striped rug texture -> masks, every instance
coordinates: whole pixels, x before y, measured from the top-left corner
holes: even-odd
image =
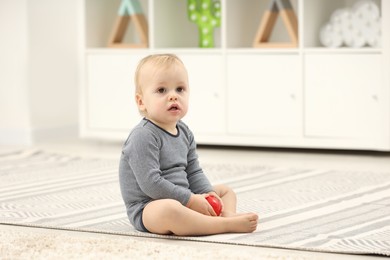
[[[229,234],[195,237],[159,236],[135,231],[128,222],[119,189],[118,178],[118,160],[112,160],[82,157],[31,149],[0,154],[0,223],[12,225],[31,226],[60,229],[148,237],[202,241],[208,242],[271,247],[314,251],[356,254],[373,254],[390,256],[390,172],[354,172],[331,170],[283,168],[259,165],[221,164],[206,164],[202,167],[213,184],[226,183],[236,191],[238,198],[238,210],[244,212],[257,212],[260,217],[258,230],[250,234]]]

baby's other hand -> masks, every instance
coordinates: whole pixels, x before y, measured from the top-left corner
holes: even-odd
[[[192,194],[188,203],[187,202],[187,207],[202,214],[210,216],[216,216],[216,214],[211,206],[206,199],[206,194],[201,194],[203,195],[197,194]]]

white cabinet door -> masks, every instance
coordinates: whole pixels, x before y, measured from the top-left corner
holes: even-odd
[[[228,130],[230,134],[265,136],[297,136],[301,134],[302,128],[301,93],[300,80],[301,73],[299,56],[296,54],[271,55],[267,54],[229,54],[227,58],[228,114]]]
[[[305,57],[305,132],[306,136],[323,137],[357,138],[374,137],[380,135],[381,119],[381,115],[379,91],[380,91],[382,82],[382,67],[380,54],[307,54]]]
[[[134,97],[134,72],[139,60],[145,55],[101,54],[88,54],[87,59],[87,92],[86,96],[87,102],[87,110],[86,115],[87,125],[90,129],[102,131],[119,131],[123,130],[128,131],[141,119],[137,109]]]
[[[183,119],[189,126],[194,133],[199,135],[206,134],[208,135],[219,134],[226,132],[225,125],[226,121],[225,98],[225,92],[223,83],[224,69],[223,58],[221,54],[197,54],[181,54],[179,55],[186,67],[189,75],[190,93],[189,111],[187,116]]]

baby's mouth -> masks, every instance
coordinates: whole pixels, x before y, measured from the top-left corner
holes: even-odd
[[[170,106],[168,110],[169,111],[175,111],[179,110],[179,109],[178,105],[174,104]]]

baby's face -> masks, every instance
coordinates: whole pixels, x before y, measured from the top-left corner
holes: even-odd
[[[177,122],[186,115],[188,110],[189,94],[188,76],[186,70],[182,64],[177,63],[164,68],[158,68],[157,70],[153,64],[147,64],[140,73],[140,78],[142,90],[142,94],[137,95],[137,103],[140,110],[145,112],[147,118],[164,129],[172,129],[172,127],[176,127]]]

